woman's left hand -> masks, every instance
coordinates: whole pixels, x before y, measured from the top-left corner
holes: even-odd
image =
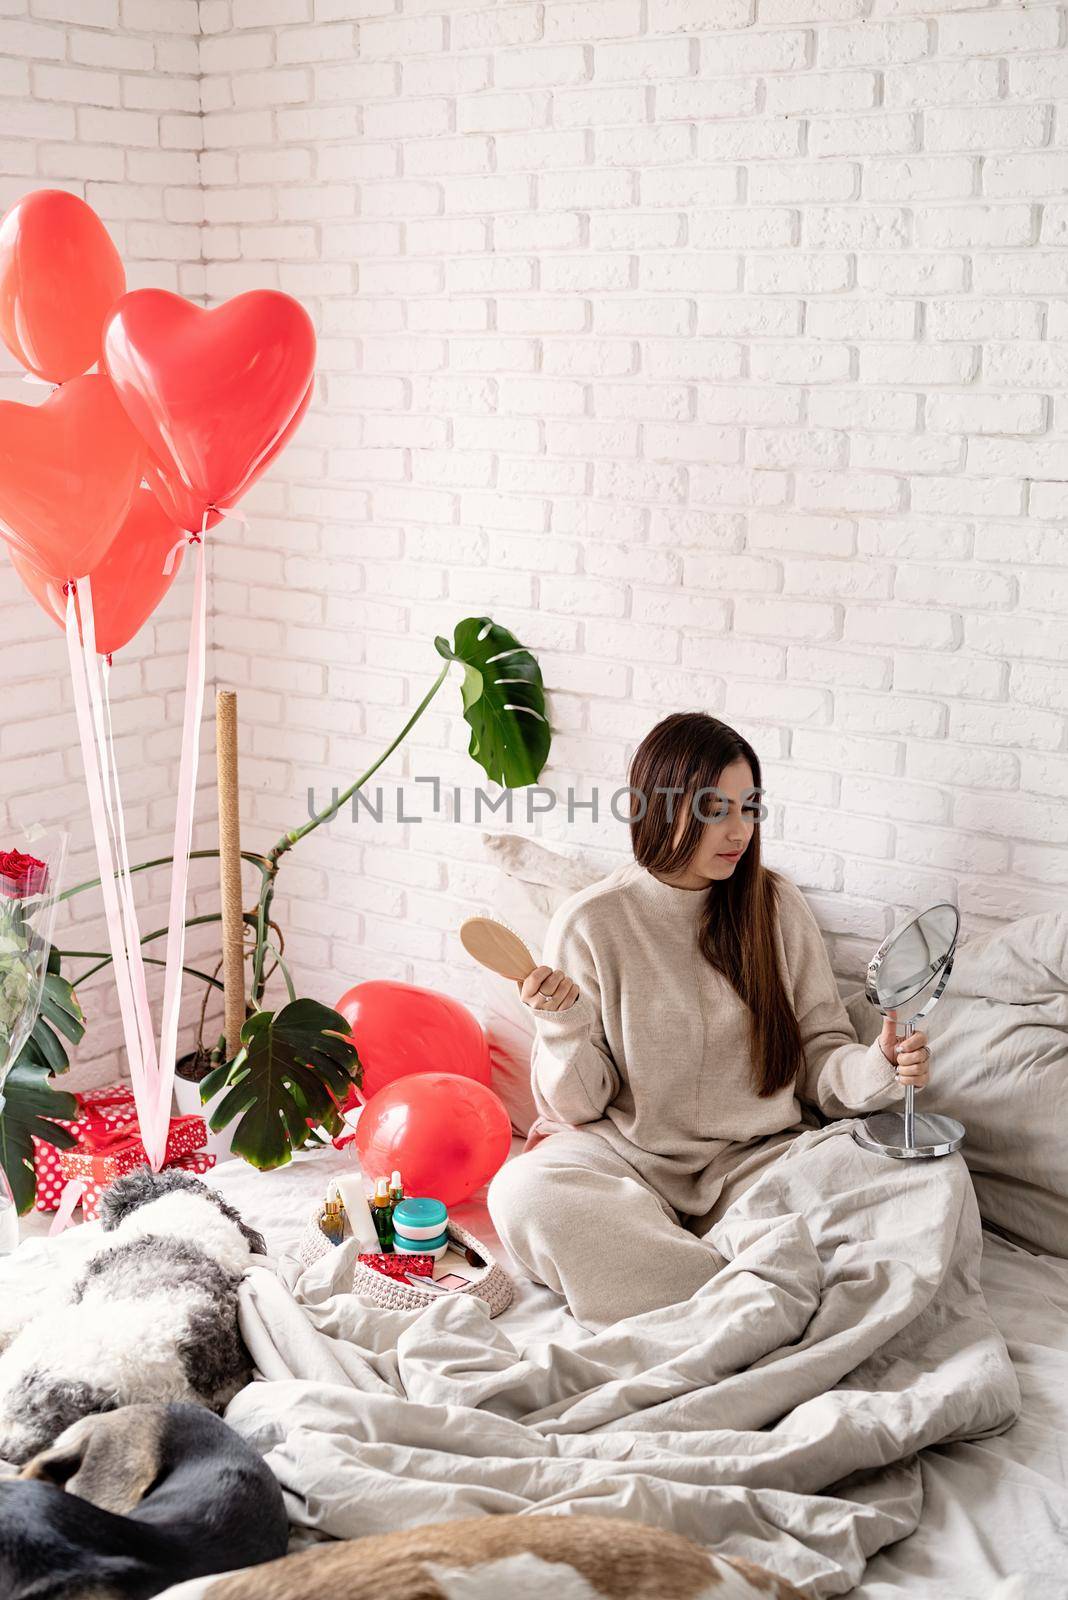
[[[929,1080],[930,1050],[926,1033],[919,1029],[908,1037],[898,1037],[896,1031],[896,1021],[894,1016],[886,1016],[879,1042],[885,1057],[897,1066],[896,1081],[905,1086],[911,1085],[917,1090],[925,1087]]]

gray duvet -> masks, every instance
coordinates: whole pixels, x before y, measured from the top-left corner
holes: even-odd
[[[844,1121],[800,1135],[709,1235],[729,1265],[692,1300],[565,1342],[516,1345],[476,1300],[444,1298],[420,1313],[388,1312],[364,1306],[346,1291],[355,1247],[350,1241],[308,1270],[291,1260],[257,1266],[244,1282],[243,1330],[262,1378],[235,1398],[226,1419],[265,1452],[299,1526],[343,1539],[475,1514],[592,1512],[655,1523],[777,1571],[813,1597],[844,1594],[859,1582],[869,1557],[917,1528],[923,1501],[918,1451],[934,1444],[1000,1433],[1021,1408],[1016,1373],[980,1290],[981,1219],[962,1157],[900,1164],[860,1150]]]

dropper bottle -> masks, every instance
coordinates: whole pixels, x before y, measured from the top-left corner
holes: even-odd
[[[372,1203],[372,1214],[382,1251],[389,1252],[393,1251],[394,1240],[392,1222],[392,1209],[387,1180],[384,1176],[377,1180]]]

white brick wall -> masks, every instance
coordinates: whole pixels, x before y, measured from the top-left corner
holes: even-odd
[[[323,341],[318,405],[227,568],[236,611],[218,671],[271,692],[250,717],[252,815],[275,828],[313,782],[323,798],[378,753],[436,670],[431,636],[484,607],[537,649],[552,690],[555,786],[615,788],[637,738],[668,709],[700,706],[742,727],[761,753],[773,802],[766,851],[812,893],[844,971],[853,971],[902,908],[958,895],[969,932],[1063,903],[1068,877],[1068,639],[1067,452],[1068,57],[1061,9],[894,0],[589,0],[585,3],[446,5],[440,0],[209,0],[202,5],[207,291],[219,297],[268,279],[312,305]],[[299,965],[327,996],[358,976],[386,975],[466,989],[453,927],[492,886],[473,832],[446,823],[374,828],[364,820],[302,846]],[[454,689],[389,773],[408,776],[409,809],[424,810],[413,775],[434,771],[473,786]],[[545,834],[625,852],[625,829],[559,810],[543,822]]]
[[[323,799],[380,754],[439,668],[431,638],[484,608],[537,650],[552,692],[553,786],[611,794],[634,743],[668,709],[700,706],[740,726],[760,750],[772,801],[766,854],[808,889],[849,973],[906,906],[959,895],[967,932],[1063,904],[1068,875],[1068,470],[1068,254],[1068,57],[1064,12],[1053,4],[955,5],[952,0],[583,0],[540,4],[429,0],[200,0],[200,121],[188,109],[182,33],[145,40],[138,27],[196,28],[186,5],[98,3],[91,25],[75,30],[44,0],[36,15],[2,26],[31,29],[40,84],[11,79],[18,187],[59,175],[101,205],[139,275],[215,299],[271,283],[303,299],[322,339],[318,399],[298,442],[249,501],[250,526],[223,528],[214,541],[214,674],[241,693],[246,842],[265,844],[303,815],[308,785]],[[473,826],[363,820],[323,829],[289,860],[279,906],[300,980],[327,1001],[359,977],[390,976],[471,992],[453,929],[493,888]],[[466,817],[475,780],[454,683],[379,776],[404,784],[409,812],[430,813],[422,773],[463,785]],[[176,690],[178,625],[150,629],[129,714],[135,743]],[[545,835],[625,854],[624,828],[559,809],[540,824]],[[17,646],[48,636],[25,607],[10,608]],[[196,238],[198,133],[204,224]],[[39,693],[60,695],[33,662]]]
[[[69,189],[87,200],[103,217],[126,263],[129,287],[157,284],[193,296],[204,289],[199,244],[202,201],[198,167],[198,24],[195,0],[48,0],[6,0],[0,20],[0,213],[27,191],[45,187]],[[97,876],[63,637],[33,604],[4,556],[0,561],[0,676],[3,710],[0,728],[0,845],[9,822],[62,824],[72,833],[67,883]],[[115,660],[113,702],[133,861],[170,853],[190,585],[179,583],[150,624]],[[121,1059],[121,1032],[113,986],[105,971],[80,992],[90,1026],[69,1081],[75,1088],[112,1077]],[[108,949],[98,895],[89,892],[63,909],[58,937],[61,947],[95,951]],[[158,872],[138,883],[143,932],[166,925],[168,883]],[[0,350],[0,399],[36,404],[47,391],[23,383],[13,358]],[[213,844],[211,758],[201,799],[197,845]],[[194,910],[214,910],[213,873],[194,864]],[[213,961],[211,930],[193,930],[189,961]],[[195,1019],[197,986],[188,983],[187,1016]],[[160,970],[149,971],[159,1016]],[[72,977],[89,966],[82,961],[65,964]],[[160,959],[164,951],[158,941],[149,948]]]

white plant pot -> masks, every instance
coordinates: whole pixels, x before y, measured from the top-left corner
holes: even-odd
[[[206,1122],[226,1092],[225,1087],[205,1104],[201,1104],[199,1083],[191,1082],[176,1075],[174,1079],[174,1095],[179,1114],[184,1115],[195,1114],[202,1115]],[[235,1158],[231,1145],[230,1126],[219,1133],[212,1132],[209,1126],[204,1148],[210,1153],[215,1155],[218,1163]]]

